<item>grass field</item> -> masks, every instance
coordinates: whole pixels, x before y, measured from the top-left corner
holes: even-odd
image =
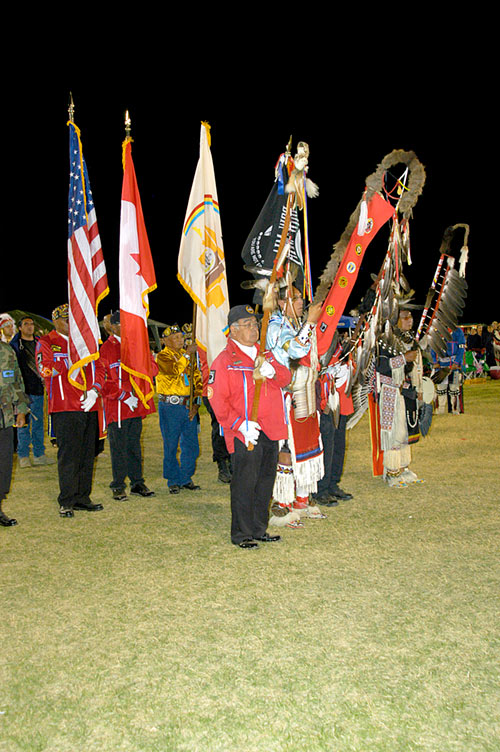
[[[500,748],[500,528],[500,382],[465,387],[465,414],[435,416],[430,436],[414,447],[412,467],[427,483],[405,489],[390,489],[371,475],[367,416],[351,432],[342,486],[356,497],[327,512],[328,520],[306,522],[304,530],[284,530],[282,542],[243,552],[229,542],[229,488],[217,482],[216,466],[211,462],[208,416],[202,416],[202,451],[195,478],[203,491],[170,496],[161,475],[163,449],[156,415],[147,419],[144,434],[146,483],[157,492],[155,499],[114,502],[110,497],[109,449],[96,462],[93,501],[105,504],[105,511],[60,520],[57,513],[57,472],[55,466],[16,470],[6,511],[20,524],[0,531],[1,559],[0,752],[231,751],[302,752],[326,750],[374,752],[497,752]]]

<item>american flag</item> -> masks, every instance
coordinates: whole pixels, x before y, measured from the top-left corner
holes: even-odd
[[[68,208],[68,288],[69,310],[69,354],[70,366],[68,376],[70,383],[82,390],[87,388],[84,366],[99,357],[100,333],[97,316],[98,304],[109,292],[106,272],[90,184],[83,154],[79,128],[70,120],[70,142],[69,146],[70,174]]]

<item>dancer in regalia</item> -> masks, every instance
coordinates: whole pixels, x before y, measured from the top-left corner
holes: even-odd
[[[324,475],[323,455],[316,404],[315,384],[318,372],[315,338],[315,327],[321,311],[321,304],[311,306],[303,323],[302,318],[304,302],[301,292],[295,287],[280,288],[277,309],[270,317],[267,331],[266,344],[278,361],[290,368],[293,374],[292,381],[285,390],[285,400],[288,422],[288,439],[281,442],[278,469],[273,494],[274,503],[272,509],[271,524],[299,526],[297,515],[288,516],[292,511],[316,520],[325,517],[316,505],[310,505],[308,498],[317,491],[317,483]],[[297,360],[309,356],[310,365],[297,364]]]
[[[463,371],[465,363],[465,336],[461,328],[457,327],[453,332],[447,346],[446,354],[440,355],[431,350],[432,359],[435,365],[436,371],[434,376],[436,395],[435,414],[446,414],[449,410],[454,414],[463,413],[463,395],[462,391],[463,379]]]
[[[411,458],[411,445],[420,439],[418,412],[418,403],[423,398],[423,373],[422,352],[415,339],[415,335],[412,329],[414,319],[410,310],[401,306],[395,335],[398,343],[397,348],[381,345],[376,363],[376,377],[375,381],[380,417],[380,449],[383,453],[383,478],[390,487],[404,487],[411,483],[420,482],[416,474],[409,469]]]

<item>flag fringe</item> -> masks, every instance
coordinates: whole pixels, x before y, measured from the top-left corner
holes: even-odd
[[[133,139],[129,136],[123,141],[122,146],[122,162],[123,170],[125,173],[126,161],[126,148],[128,144],[133,142]]]
[[[85,179],[85,175],[83,165],[83,149],[81,139],[81,132],[78,126],[71,120],[67,122],[67,126],[72,125],[75,130],[77,136],[79,147],[79,152],[80,170],[82,178],[81,184],[82,186],[83,196],[85,211],[87,226],[88,226],[87,198],[86,192]]]
[[[181,276],[178,272],[177,278],[182,286],[190,296],[196,304],[203,312],[206,316],[206,307],[201,300],[193,291]]]
[[[149,410],[149,401],[154,395],[154,388],[152,380],[148,375],[136,371],[128,367],[122,363],[122,369],[129,373],[131,377],[130,380],[137,395],[141,401],[144,406]],[[143,380],[150,385],[151,390],[146,396],[142,391],[139,386],[133,378],[131,378],[134,376],[139,379]]]
[[[146,314],[146,329],[147,327],[147,320],[149,317],[149,301],[146,299],[149,293],[157,289],[157,284],[155,283],[144,291],[142,292],[141,296],[142,300],[142,304]]]
[[[201,121],[201,123],[204,127],[205,128],[208,146],[210,149],[211,145],[211,128],[210,124],[206,121]]]
[[[87,385],[85,373],[83,369],[90,363],[99,359],[101,353],[97,352],[86,356],[70,366],[67,377],[70,384],[82,391],[87,391]],[[81,369],[81,372],[83,380],[83,385],[79,383],[72,378],[72,374],[78,369]]]

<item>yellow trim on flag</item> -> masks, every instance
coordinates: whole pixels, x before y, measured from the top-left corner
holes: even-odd
[[[122,362],[122,369],[129,373],[131,377],[130,380],[135,392],[139,398],[146,409],[150,409],[148,402],[154,395],[154,388],[153,383],[151,379],[147,374],[143,374],[139,372],[133,370],[126,366]],[[138,385],[134,380],[132,376],[139,378],[147,382],[151,386],[151,391],[145,396]]]
[[[98,307],[101,302],[109,293],[109,287],[106,287],[105,289],[97,299],[96,303],[95,304],[95,313],[98,324]],[[102,344],[102,340],[100,336],[99,336],[98,340],[99,344]],[[99,328],[99,333],[100,331],[100,326]]]
[[[86,376],[83,368],[93,361],[99,360],[100,355],[98,351],[78,361],[74,364],[69,367],[67,377],[70,384],[75,387],[83,391],[87,391],[87,385]],[[71,377],[75,370],[80,369],[83,381],[83,385],[79,383],[72,378]]]
[[[201,121],[201,123],[205,128],[207,139],[208,146],[210,149],[211,145],[211,128],[210,124],[206,121]]]
[[[77,137],[79,146],[80,168],[82,179],[82,188],[84,200],[84,206],[86,218],[87,225],[88,227],[88,222],[87,201],[84,170],[83,167],[83,149],[80,134],[81,136],[81,132],[78,126],[71,119],[67,123],[68,127],[70,124],[74,127]]]
[[[122,143],[122,162],[123,170],[125,173],[126,159],[126,147],[128,144],[133,142],[133,140],[131,137],[127,137]]]
[[[146,329],[147,327],[147,320],[149,317],[149,303],[150,302],[146,301],[146,296],[151,292],[158,288],[156,283],[144,291],[143,291],[141,295],[143,308],[145,309],[146,315]]]
[[[206,315],[206,307],[189,286],[178,272],[177,276],[178,280],[196,304],[196,305],[200,307],[204,314]]]

